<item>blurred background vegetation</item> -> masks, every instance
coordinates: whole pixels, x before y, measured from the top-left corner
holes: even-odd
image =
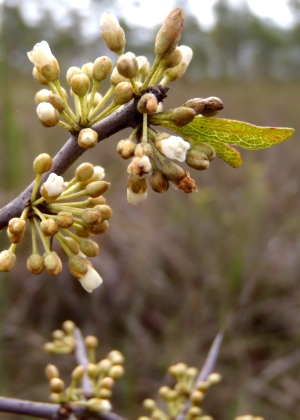
[[[246,121],[257,125],[293,127],[297,132],[290,140],[272,149],[254,152],[242,151],[244,162],[241,168],[233,169],[217,158],[206,172],[192,171],[200,191],[188,196],[172,188],[163,196],[150,191],[148,199],[135,208],[126,203],[126,164],[115,152],[117,141],[128,136],[128,131],[102,142],[95,150],[86,153],[79,162],[89,161],[106,169],[106,179],[113,183],[106,197],[114,212],[108,232],[100,238],[101,254],[94,263],[104,279],[104,284],[90,296],[66,270],[57,279],[45,274],[35,277],[25,270],[30,239],[18,248],[18,263],[10,274],[0,274],[0,395],[40,400],[48,400],[48,388],[44,375],[44,367],[47,362],[57,363],[65,376],[74,364],[68,358],[45,355],[40,349],[65,319],[73,319],[84,333],[98,335],[102,356],[115,347],[125,354],[127,372],[115,395],[115,412],[133,419],[145,413],[141,406],[143,398],[156,396],[156,389],[165,381],[168,366],[179,361],[200,367],[219,328],[227,321],[227,330],[216,369],[223,375],[223,383],[211,391],[204,405],[208,413],[216,419],[233,419],[235,415],[250,413],[274,420],[300,418],[300,229],[299,164],[300,14],[300,2],[296,0],[289,3],[295,17],[294,26],[283,28],[255,16],[245,7],[232,9],[226,0],[219,0],[215,6],[216,25],[205,31],[187,11],[187,20],[181,42],[193,48],[194,57],[186,76],[172,86],[165,107],[176,107],[193,97],[219,96],[226,105],[221,117]],[[54,14],[43,12],[35,25],[25,20],[31,2],[5,2],[1,6],[0,63],[0,174],[1,180],[0,205],[6,204],[32,180],[31,165],[35,156],[43,151],[54,155],[68,137],[61,128],[43,129],[35,114],[34,94],[40,88],[31,77],[32,66],[25,55],[36,42],[46,38],[60,64],[63,76],[70,65],[79,66],[102,55],[109,55],[99,35],[84,34],[90,16],[114,9],[115,1],[91,2],[84,18],[73,9],[60,19],[58,2],[52,0]],[[127,50],[153,58],[153,41],[158,28],[131,28],[123,21],[127,39]],[[4,232],[0,238],[1,249],[7,249],[8,242]],[[13,420],[21,417],[1,414],[1,418]],[[185,7],[185,1],[177,1],[174,5]]]

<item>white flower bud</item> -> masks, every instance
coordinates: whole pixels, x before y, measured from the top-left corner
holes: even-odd
[[[170,137],[159,141],[155,143],[156,148],[163,154],[170,159],[175,159],[181,162],[185,161],[187,152],[190,147],[190,143],[189,143],[185,141],[180,137],[176,136],[170,136]]]
[[[147,198],[147,184],[145,179],[137,175],[130,175],[130,176],[127,183],[127,200],[129,204],[136,205],[143,201]]]
[[[45,102],[38,104],[36,111],[40,121],[45,127],[50,127],[54,126],[58,123],[60,116],[59,112],[49,103]]]
[[[51,173],[48,178],[46,182],[44,182],[41,188],[41,193],[42,195],[46,200],[55,201],[55,199],[59,197],[64,190],[65,186],[64,185],[64,180],[61,176],[57,176],[55,173]]]
[[[53,81],[57,79],[59,75],[59,66],[57,61],[55,57],[54,57],[48,44],[46,41],[41,41],[43,42],[38,43],[34,46],[33,50],[27,53],[29,59],[34,65],[41,74],[49,81]]]
[[[78,145],[83,148],[92,148],[96,146],[98,138],[98,136],[97,132],[90,128],[86,128],[82,130],[81,130],[78,136]]]
[[[152,169],[152,166],[149,157],[145,155],[141,156],[143,157],[134,157],[131,162],[128,166],[127,171],[130,174],[142,176],[150,173]]]
[[[89,264],[87,271],[87,273],[79,279],[80,282],[83,288],[90,293],[102,283],[102,279],[96,270],[90,265]]]
[[[100,21],[100,25],[102,32],[102,36],[108,48],[112,51],[119,55],[122,54],[125,44],[126,40],[125,39],[125,35],[123,29],[120,27],[118,19],[110,12],[106,12],[101,16]]]

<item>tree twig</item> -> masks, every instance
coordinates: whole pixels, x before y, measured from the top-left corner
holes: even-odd
[[[74,414],[78,418],[90,418],[104,420],[125,420],[125,419],[113,413],[98,413],[90,411],[83,407],[69,405],[63,406],[57,404],[36,402],[34,401],[23,400],[12,398],[0,397],[0,412],[5,412],[10,413],[21,414],[39,418],[55,420],[65,420]]]
[[[77,361],[79,365],[87,366],[89,364],[89,360],[87,355],[83,337],[80,330],[77,328],[75,328],[74,333],[76,340],[75,356]],[[86,372],[85,374],[82,381],[82,387],[86,398],[91,398],[93,394],[92,383],[87,374]]]

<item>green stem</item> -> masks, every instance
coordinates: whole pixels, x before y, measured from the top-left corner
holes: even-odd
[[[113,95],[115,88],[112,84],[102,99],[96,107],[91,111],[89,115],[89,119],[91,119],[104,105],[111,97]],[[89,126],[93,124],[89,123]]]
[[[73,121],[76,121],[76,119],[75,115],[69,106],[69,105],[66,99],[65,94],[62,89],[60,83],[58,79],[54,81],[53,82],[53,83],[59,95],[64,102],[65,108],[65,110]]]
[[[89,122],[89,126],[91,126],[102,119],[106,117],[112,113],[117,109],[118,109],[120,105],[115,105],[117,104],[113,101],[110,105],[97,116],[92,120]]]
[[[161,58],[157,57],[156,57],[154,62],[143,84],[140,90],[142,91],[140,92],[144,92],[147,88],[152,80],[153,75],[155,74],[156,70],[158,67],[161,61]]]
[[[42,175],[43,174],[36,174],[35,184],[34,185],[31,197],[31,201],[34,201],[40,182]]]
[[[33,220],[31,219],[30,221],[32,241],[32,253],[34,254],[38,254],[37,240],[36,235],[36,231],[35,229]]]
[[[141,94],[134,78],[131,78],[130,81],[131,84],[135,94],[138,96],[142,95]]]
[[[66,244],[65,242],[65,238],[63,236],[60,232],[58,232],[54,235],[59,244],[66,254],[68,258],[71,258],[74,254],[69,248]]]
[[[51,252],[48,240],[47,239],[41,230],[39,223],[36,217],[33,217],[33,220],[35,227],[38,232],[40,237],[45,251],[48,256]]]
[[[94,80],[92,90],[90,96],[89,103],[88,101],[87,113],[88,117],[90,117],[90,113],[94,99],[95,96],[98,90],[100,83],[99,81]]]

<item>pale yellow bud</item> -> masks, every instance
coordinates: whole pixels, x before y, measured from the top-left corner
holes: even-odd
[[[26,229],[26,221],[20,218],[16,218],[18,217],[10,219],[10,220],[8,224],[8,229],[10,232],[10,233],[15,235],[24,234],[24,233]]]
[[[93,63],[90,62],[85,64],[81,67],[81,71],[89,78],[91,84],[93,81]]]
[[[107,358],[111,361],[113,365],[120,365],[124,363],[124,358],[123,354],[119,351],[117,350],[113,350],[108,353]]]
[[[96,349],[98,346],[99,342],[96,336],[90,335],[85,338],[85,345],[90,349]]]
[[[47,102],[49,97],[50,91],[47,89],[43,89],[39,91],[38,91],[35,96],[35,103],[38,104],[43,102]]]
[[[82,163],[82,164],[78,166],[75,172],[75,176],[79,182],[84,182],[86,181],[93,176],[94,172],[94,166],[90,163]]]
[[[102,359],[98,364],[99,370],[102,374],[106,374],[111,368],[112,366],[112,362],[108,359]]]
[[[77,74],[72,77],[71,82],[71,88],[74,94],[78,95],[80,97],[84,97],[88,92],[90,85],[90,81],[88,77],[84,74]]]
[[[90,398],[86,403],[86,408],[87,406],[88,410],[93,411],[99,413],[105,413],[111,410],[111,404],[108,400],[99,398]]]
[[[52,157],[45,153],[42,153],[36,157],[33,163],[33,169],[36,174],[41,174],[47,172],[51,169],[52,165]]]
[[[7,272],[11,270],[15,264],[16,262],[16,257],[14,253],[13,253],[9,250],[5,250],[0,253],[0,271],[3,272]]]
[[[209,374],[207,378],[207,383],[208,381],[209,385],[213,385],[217,384],[222,380],[222,376],[218,373],[212,373],[210,374]]]
[[[49,219],[42,220],[40,223],[40,226],[41,230],[45,236],[53,236],[58,232],[59,226],[57,221],[51,218],[47,218]]]
[[[109,389],[113,389],[112,388],[115,382],[111,377],[104,377],[101,381],[100,383],[100,387]]]
[[[45,267],[48,273],[52,275],[58,275],[62,270],[62,263],[56,252],[52,251],[44,257],[44,261]]]
[[[78,67],[70,67],[67,72],[66,77],[67,82],[70,86],[71,84],[71,80],[75,75],[82,74],[82,72],[80,68]]]
[[[115,86],[116,86],[120,83],[124,82],[128,82],[128,79],[120,75],[116,67],[115,67],[112,72],[111,75],[111,80],[110,80],[112,85]]]
[[[137,144],[135,149],[134,154],[137,157],[141,157],[146,156],[150,158],[153,158],[154,154],[152,145],[149,143],[142,142]]]
[[[179,127],[184,126],[191,122],[194,118],[196,115],[195,111],[191,108],[180,107],[178,108],[173,109],[171,114],[170,119],[175,125]]]
[[[52,364],[48,364],[45,369],[45,372],[48,379],[50,380],[50,379],[59,377],[59,372],[58,368],[54,365]]]
[[[90,128],[86,128],[81,130],[78,136],[78,145],[83,148],[92,148],[96,146],[97,144],[98,137],[98,133],[92,129]]]
[[[192,392],[190,396],[190,399],[193,404],[198,405],[201,403],[204,397],[204,393],[198,390],[196,390]]]
[[[88,257],[92,258],[98,255],[100,251],[98,244],[94,241],[90,239],[82,239],[80,242],[80,250]]]
[[[76,326],[74,322],[70,320],[65,320],[67,321],[64,321],[62,325],[62,329],[68,334],[73,334],[74,331]]]
[[[65,237],[65,243],[68,248],[75,254],[78,254],[80,250],[79,245],[74,239],[69,237]]]
[[[101,220],[101,222],[96,224],[89,227],[89,231],[93,234],[99,234],[106,233],[104,232],[108,229],[109,225],[107,221],[108,220]]]
[[[44,85],[48,85],[48,80],[38,71],[36,67],[34,67],[33,70],[32,74],[35,81],[40,84]]]
[[[87,201],[88,201],[87,207],[93,207],[99,205],[106,204],[106,199],[101,194],[101,196],[94,198],[89,197]]]
[[[94,208],[100,211],[102,218],[102,220],[105,220],[110,219],[110,218],[112,214],[112,208],[105,204],[98,204],[100,205],[96,205]]]
[[[157,407],[156,402],[152,399],[148,399],[150,398],[143,400],[143,404],[144,408],[150,411],[152,411],[156,409]]]
[[[100,82],[105,79],[109,76],[111,72],[113,67],[112,62],[109,57],[105,56],[103,56],[96,59],[93,65],[93,76],[96,81]]]
[[[105,181],[96,181],[90,183],[86,186],[85,191],[86,195],[94,198],[99,196],[105,193],[105,192],[109,187],[110,185],[111,184]]]
[[[64,389],[65,386],[63,381],[59,378],[55,377],[56,378],[51,378],[49,382],[50,388],[52,392],[57,393],[61,393]]]
[[[59,112],[49,103],[47,102],[43,102],[38,105],[36,111],[39,119],[41,123],[44,127],[52,127],[56,125],[58,123],[60,116]]]
[[[74,218],[71,212],[62,211],[57,214],[57,219],[56,217],[57,223],[59,228],[68,228],[72,226],[74,222]]]
[[[44,260],[42,256],[38,254],[31,254],[27,260],[27,269],[33,274],[39,275],[44,269]]]
[[[86,367],[82,365],[79,365],[73,370],[71,375],[72,379],[76,380],[78,382],[82,380],[84,376],[86,369]]]
[[[112,51],[119,55],[122,54],[123,50],[125,46],[126,39],[125,38],[125,34],[122,28],[120,27],[118,19],[110,12],[105,12],[101,17],[100,21],[100,25],[102,32],[102,36],[108,48]]]
[[[117,151],[123,159],[127,159],[133,156],[134,156],[134,152],[136,145],[136,144],[133,140],[129,139],[123,139],[119,141],[117,145]]]
[[[116,87],[114,91],[114,102],[118,105],[122,105],[129,102],[134,96],[134,91],[132,86],[131,83],[127,82],[120,82]]]
[[[83,222],[89,225],[91,225],[96,224],[101,221],[102,217],[100,211],[94,208],[87,208],[82,211],[81,218]]]
[[[65,104],[62,98],[61,97],[57,95],[52,92],[50,92],[48,98],[48,102],[60,113],[62,113],[63,112],[65,108]]]
[[[117,380],[124,374],[124,370],[123,366],[119,365],[113,365],[109,371],[108,374],[112,379]]]
[[[127,53],[120,56],[117,61],[117,69],[120,75],[121,75],[126,78],[130,79],[135,77],[138,71],[138,63],[136,59],[134,54],[130,52],[127,52]]]

